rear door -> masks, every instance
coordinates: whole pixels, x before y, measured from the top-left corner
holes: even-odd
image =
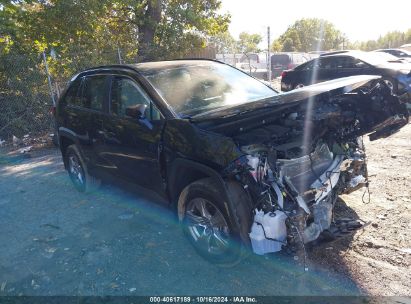
[[[90,170],[98,174],[106,165],[102,156],[102,150],[104,146],[104,137],[102,132],[103,128],[103,121],[108,111],[109,83],[110,76],[106,75],[100,74],[98,75],[90,75],[83,77],[82,81],[81,96],[81,102],[84,107],[83,124],[85,127],[85,132],[82,136],[81,139],[84,144],[83,150],[85,155],[86,160],[90,166]]]
[[[317,75],[314,83],[316,83],[334,79],[339,78],[336,67],[336,62],[334,57],[319,57],[318,60],[318,65],[317,69],[318,69]]]
[[[163,193],[162,177],[161,176],[159,159],[161,148],[160,142],[162,129],[165,121],[162,115],[143,88],[136,80],[127,76],[112,76],[111,81],[110,108],[108,117],[104,121],[105,147],[104,158],[110,165],[110,170],[112,174],[126,179],[131,182],[136,183],[142,186],[153,190],[159,193]],[[126,115],[126,107],[142,104],[146,105],[145,119],[137,119]]]
[[[108,76],[104,75],[89,75],[77,79],[70,87],[67,92],[63,101],[64,111],[65,112],[63,125],[67,130],[75,136],[80,147],[83,156],[92,174],[95,170],[101,163],[101,157],[98,150],[102,147],[103,141],[101,135],[102,121],[108,107]]]
[[[336,78],[339,76],[336,74],[335,65],[331,58],[323,58],[319,57],[301,66],[296,68],[294,73],[290,73],[291,81],[293,88],[301,84],[305,86],[308,85],[317,83]]]

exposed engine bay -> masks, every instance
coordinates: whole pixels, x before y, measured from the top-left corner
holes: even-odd
[[[389,136],[408,122],[408,114],[402,110],[403,106],[382,82],[377,81],[358,90],[340,94],[324,94],[310,98],[306,101],[288,105],[280,110],[266,115],[258,122],[251,119],[245,119],[244,125],[237,122],[233,125],[227,123],[223,126],[225,134],[232,137],[244,155],[231,166],[225,170],[225,174],[236,178],[246,190],[252,202],[253,223],[249,235],[253,250],[257,254],[263,254],[279,251],[286,247],[297,247],[316,240],[323,232],[328,230],[333,222],[333,211],[339,194],[349,193],[368,185],[366,159],[362,136],[368,133],[371,140]],[[393,114],[403,112],[404,115]]]

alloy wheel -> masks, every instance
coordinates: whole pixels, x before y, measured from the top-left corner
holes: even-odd
[[[79,187],[84,187],[85,183],[85,178],[84,171],[79,160],[77,156],[73,154],[71,154],[68,159],[69,169],[69,173],[72,180],[75,185]]]
[[[191,237],[201,250],[213,255],[219,255],[225,253],[229,248],[229,230],[228,225],[221,211],[212,203],[208,200],[203,198],[195,198],[188,202],[185,217],[188,230]]]

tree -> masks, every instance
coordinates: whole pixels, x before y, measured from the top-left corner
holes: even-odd
[[[27,45],[38,51],[52,47],[58,50],[60,54],[76,49],[84,51],[91,50],[98,53],[104,50],[114,50],[118,47],[127,46],[134,49],[139,56],[140,60],[159,59],[182,56],[191,51],[191,49],[204,47],[208,37],[227,30],[230,16],[217,13],[221,5],[221,0],[86,0],[78,1],[56,0],[32,0],[6,1],[2,0],[6,3],[0,11],[0,24],[19,24],[13,31],[2,25],[1,33],[5,27],[9,37],[15,32],[21,36],[14,35],[19,44]],[[20,10],[20,14],[14,13]]]
[[[236,44],[237,42],[235,40],[228,31],[225,31],[214,36],[210,37],[209,42],[213,44],[216,48],[216,52],[221,54],[234,53],[236,50]]]
[[[353,49],[359,49],[367,51],[384,48],[395,48],[400,46],[404,44],[411,43],[411,29],[404,32],[398,31],[389,32],[383,36],[381,36],[376,40],[371,40],[360,42],[355,42],[350,44],[349,47]]]
[[[270,47],[271,51],[275,52],[279,52],[283,50],[283,46],[279,41],[277,38],[276,40],[274,40]]]
[[[261,35],[257,34],[250,34],[245,32],[241,32],[239,36],[239,41],[238,39],[237,46],[238,52],[243,53],[248,53],[257,52],[259,51],[258,44],[261,43],[262,39]]]
[[[221,5],[221,0],[42,0],[0,0],[0,99],[7,101],[0,114],[0,134],[6,131],[7,136],[30,129],[30,122],[23,130],[20,123],[27,121],[27,117],[37,117],[40,122],[47,123],[48,88],[41,53],[57,53],[56,60],[48,56],[47,60],[54,84],[59,83],[62,89],[73,74],[88,67],[119,62],[118,48],[121,48],[121,58],[127,62],[137,62],[145,60],[171,59],[185,56],[204,47],[210,37],[227,31],[230,15],[218,13]]]
[[[325,20],[314,18],[304,18],[297,21],[286,30],[273,44],[277,46],[282,45],[282,51],[297,51],[306,52],[318,50],[325,50],[338,49],[345,38],[342,32],[335,28],[333,24]]]

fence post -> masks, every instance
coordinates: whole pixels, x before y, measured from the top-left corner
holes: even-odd
[[[118,56],[119,64],[123,64],[122,63],[121,51],[119,47],[117,49]]]
[[[270,26],[268,26],[267,29],[267,40],[268,44],[267,55],[267,76],[270,86],[272,86],[271,80],[272,81],[271,61],[270,42],[271,44],[270,37]]]
[[[44,53],[42,53],[45,66],[45,70],[47,75],[49,88],[52,101],[54,108],[56,105],[55,98],[53,92],[51,79],[51,75],[50,77],[47,61],[45,51],[42,52]]]

